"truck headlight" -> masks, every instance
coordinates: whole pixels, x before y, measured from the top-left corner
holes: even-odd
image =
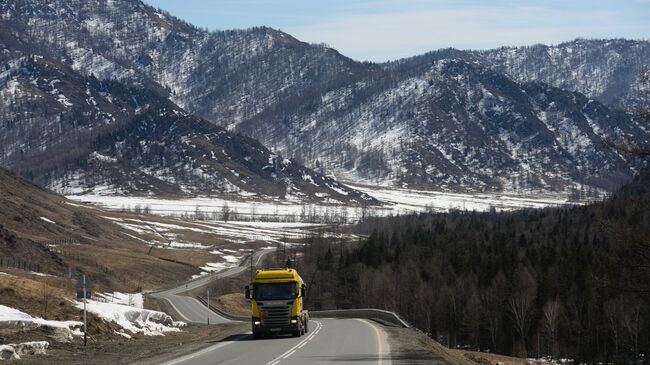
[[[254,321],[254,325],[257,326],[258,326],[262,323],[259,321]]]
[[[292,319],[291,322],[291,324],[296,324],[298,321],[296,319]]]

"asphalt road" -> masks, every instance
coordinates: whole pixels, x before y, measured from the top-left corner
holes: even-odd
[[[360,319],[324,319],[310,320],[309,332],[302,337],[280,336],[273,338],[255,340],[250,332],[233,336],[203,349],[165,363],[169,365],[239,364],[251,365],[314,364],[336,363],[340,364],[351,363],[362,365],[367,364],[375,364],[379,365],[390,364],[389,348],[385,332],[372,322]],[[186,291],[200,287],[211,281],[238,274],[250,268],[250,259],[246,259],[239,266],[219,273],[206,276],[175,288],[151,294],[155,297],[166,299],[186,322],[206,323],[209,316],[211,324],[226,323],[231,321],[210,311],[200,302],[194,298],[182,295]],[[266,250],[254,253],[253,262],[256,266],[263,256],[273,250]]]
[[[207,275],[198,279],[190,281],[183,285],[163,291],[152,293],[151,296],[158,298],[167,300],[184,321],[198,323],[207,323],[208,317],[211,324],[224,323],[231,321],[212,312],[207,310],[207,307],[196,299],[182,294],[185,292],[205,285],[212,281],[227,277],[236,275],[242,272],[250,269],[250,257],[248,257],[236,267],[214,274]],[[255,252],[253,255],[253,264],[257,266],[264,255],[274,251],[271,249]]]
[[[363,365],[368,364],[386,365],[390,364],[389,351],[385,333],[374,324],[369,321],[358,319],[320,319],[310,321],[310,332],[299,338],[285,336],[258,340],[254,340],[250,333],[238,335],[201,350],[166,363],[166,365],[199,365],[222,364],[273,365],[296,364],[346,364],[350,363]]]

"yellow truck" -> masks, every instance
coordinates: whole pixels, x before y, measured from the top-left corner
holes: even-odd
[[[309,314],[303,306],[306,289],[304,282],[295,269],[286,269],[256,270],[251,286],[245,286],[245,297],[251,301],[252,321],[252,330],[254,338],[258,339],[268,335],[284,333],[291,333],[294,337],[299,337],[308,331]]]

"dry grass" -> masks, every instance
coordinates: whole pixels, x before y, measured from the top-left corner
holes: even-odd
[[[475,362],[443,346],[418,330],[398,327],[384,326],[384,330],[388,333],[391,350],[392,364],[440,364],[463,365],[477,365]]]
[[[82,311],[74,307],[73,303],[74,295],[72,289],[65,290],[65,281],[59,278],[35,276],[20,270],[2,270],[10,275],[0,275],[0,304],[18,309],[32,316],[53,320],[65,321],[69,320],[82,321],[83,317]],[[32,329],[0,329],[0,342],[7,343],[15,343],[46,340],[54,344],[50,337],[53,333],[52,329],[43,327]],[[105,322],[89,313],[88,318],[88,330],[90,341],[114,341],[118,336],[113,333],[118,327],[114,324]],[[82,341],[78,337],[77,342]]]
[[[449,350],[455,353],[471,360],[477,363],[489,365],[495,365],[499,364],[508,365],[513,365],[548,364],[547,362],[536,360],[531,360],[503,355],[488,353],[472,351],[462,350]]]
[[[221,296],[216,299],[216,305],[221,308],[226,312],[238,316],[251,316],[251,305],[249,300],[244,297],[243,293],[232,293],[230,294],[226,294]]]
[[[68,320],[73,317],[77,317],[79,311],[73,307],[68,299],[72,299],[72,291],[65,291],[65,282],[59,278],[33,276],[19,270],[1,270],[10,273],[9,275],[0,275],[0,304],[14,308],[18,308],[22,311],[36,317],[55,320]]]

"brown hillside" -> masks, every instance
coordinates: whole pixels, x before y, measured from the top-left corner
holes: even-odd
[[[76,204],[57,194],[44,190],[5,170],[0,168],[0,268],[10,267],[46,273],[61,277],[73,276],[68,280],[75,280],[83,272],[87,273],[100,288],[106,290],[133,290],[151,288],[182,280],[198,271],[191,265],[177,263],[156,256],[156,252],[149,254],[149,246],[123,233],[120,227],[99,216],[102,211]]]

